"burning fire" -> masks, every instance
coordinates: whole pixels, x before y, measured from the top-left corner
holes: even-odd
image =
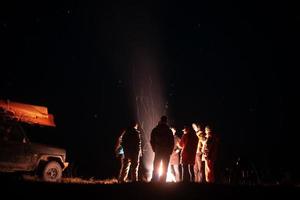
[[[170,168],[168,167],[167,173],[167,177],[166,182],[176,182],[176,178],[175,177],[171,172]],[[159,169],[159,177],[161,177],[163,170],[163,165],[161,161]]]

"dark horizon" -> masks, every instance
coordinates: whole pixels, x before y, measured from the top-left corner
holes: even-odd
[[[212,124],[212,128],[222,137],[222,168],[228,167],[237,156],[244,155],[250,158],[259,168],[276,172],[289,171],[295,178],[300,179],[298,169],[297,128],[298,101],[297,52],[294,48],[299,41],[299,12],[283,4],[250,1],[246,2],[232,2],[164,3],[141,3],[135,4],[74,1],[60,1],[46,2],[31,1],[3,3],[0,7],[1,62],[0,99],[47,106],[50,113],[54,114],[57,127],[53,130],[45,130],[45,135],[38,135],[39,131],[28,133],[29,137],[66,148],[68,160],[78,168],[78,175],[89,177],[109,178],[116,175],[117,170],[113,147],[120,131],[127,126],[128,120],[137,117],[136,97],[141,94],[135,88],[142,88],[146,83],[142,81],[152,76],[156,87],[153,98],[161,100],[157,109],[163,110],[158,115],[167,113],[171,124],[181,130],[182,126],[197,121],[204,124]],[[138,72],[133,77],[132,73],[134,69]]]

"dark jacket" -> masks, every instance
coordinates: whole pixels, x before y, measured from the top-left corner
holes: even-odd
[[[141,143],[140,134],[136,129],[132,128],[127,128],[122,137],[121,142],[121,146],[122,146],[124,151],[125,157],[135,157],[140,155],[141,151]]]
[[[171,130],[167,124],[161,123],[160,123],[153,129],[151,133],[151,137],[150,141],[153,151],[158,154],[165,154],[169,155],[173,153],[172,152],[174,147],[174,139],[173,134]]]

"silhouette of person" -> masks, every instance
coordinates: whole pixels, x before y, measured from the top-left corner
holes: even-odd
[[[174,177],[175,180],[172,181],[179,182],[180,180],[180,173],[179,169],[180,161],[180,153],[181,149],[179,145],[180,139],[176,134],[176,129],[173,127],[171,127],[172,133],[173,131],[174,141],[174,148],[170,158],[170,168],[171,172]]]
[[[118,180],[122,179],[121,178],[122,173],[124,165],[124,159],[125,155],[124,154],[124,150],[121,144],[122,140],[122,137],[125,132],[125,130],[123,130],[120,135],[117,139],[115,147],[115,155],[117,159],[119,162],[119,169]]]
[[[194,169],[195,159],[198,142],[198,138],[195,133],[189,126],[185,126],[183,130],[183,135],[181,138],[179,145],[181,146],[182,150],[182,155],[181,160],[183,175],[182,180],[185,182],[193,182],[194,180]]]
[[[205,178],[207,183],[214,183],[215,181],[215,171],[214,166],[215,168],[215,162],[217,157],[219,142],[219,136],[212,132],[210,127],[206,125],[205,130],[206,136],[207,138],[205,143],[204,144],[203,149],[205,164]]]
[[[121,174],[118,181],[122,183],[127,181],[128,174],[130,170],[131,177],[131,181],[134,182],[138,181],[138,175],[139,163],[141,152],[141,142],[140,133],[138,130],[138,124],[136,121],[132,121],[129,126],[125,131],[122,136],[121,141],[121,145],[123,148],[124,152],[124,156],[122,170]]]
[[[170,157],[173,151],[174,145],[174,139],[173,134],[171,130],[167,124],[167,118],[166,116],[162,116],[157,126],[152,130],[151,135],[150,142],[152,149],[155,154],[154,157],[153,168],[152,179],[151,181],[155,182],[159,181],[161,182],[165,182],[166,180],[167,173]],[[159,175],[159,170],[161,163],[162,165],[162,173],[160,177]]]
[[[194,130],[195,131],[198,138],[198,142],[196,154],[195,161],[194,170],[195,178],[195,182],[204,182],[205,178],[204,177],[204,166],[205,166],[204,162],[202,158],[203,152],[202,153],[204,143],[206,139],[205,134],[206,133],[201,130],[200,124],[194,123],[193,122],[192,126]]]

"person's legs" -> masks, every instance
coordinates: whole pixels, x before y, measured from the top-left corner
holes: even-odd
[[[183,175],[182,178],[183,182],[189,182],[190,180],[189,168],[188,164],[182,164]]]
[[[205,166],[205,162],[201,160],[200,161],[200,167],[199,165],[200,169],[200,175],[199,173],[200,183],[205,183],[205,168],[204,170]]]
[[[195,178],[195,182],[200,182],[201,166],[201,154],[197,153],[195,159],[194,172]]]
[[[159,169],[161,161],[161,156],[157,154],[155,154],[153,164],[153,168],[152,177],[151,181],[154,182],[160,181],[159,180]]]
[[[118,181],[122,180],[121,179],[124,166],[124,156],[121,156],[117,159],[119,159],[120,165],[118,177]]]
[[[169,155],[164,155],[162,161],[162,174],[160,178],[161,183],[162,182],[166,182],[168,168],[170,157]]]
[[[188,167],[190,177],[190,181],[193,182],[194,182],[195,178],[194,169],[194,165],[193,164],[189,164]]]
[[[172,177],[176,177],[175,167],[177,167],[175,165],[171,164],[169,170],[170,168],[170,173],[174,176]]]
[[[180,164],[178,165],[179,171],[179,180],[180,182],[183,181],[183,168],[182,164]]]
[[[139,159],[137,155],[136,157],[132,158],[131,171],[131,178],[132,182],[134,182],[138,181],[138,175],[139,163]]]
[[[148,181],[147,180],[147,178],[146,169],[142,158],[140,157],[139,161],[138,174],[138,180],[144,182]]]
[[[179,165],[173,165],[174,169],[175,177],[176,182],[180,182],[180,178]]]
[[[130,170],[131,161],[130,159],[125,157],[124,160],[124,164],[122,170],[121,176],[120,177],[119,182],[125,182],[128,176],[129,168]]]
[[[206,160],[205,163],[205,170],[206,182],[209,183],[214,183],[215,179],[214,176],[213,163],[214,165],[213,161],[209,160]]]

